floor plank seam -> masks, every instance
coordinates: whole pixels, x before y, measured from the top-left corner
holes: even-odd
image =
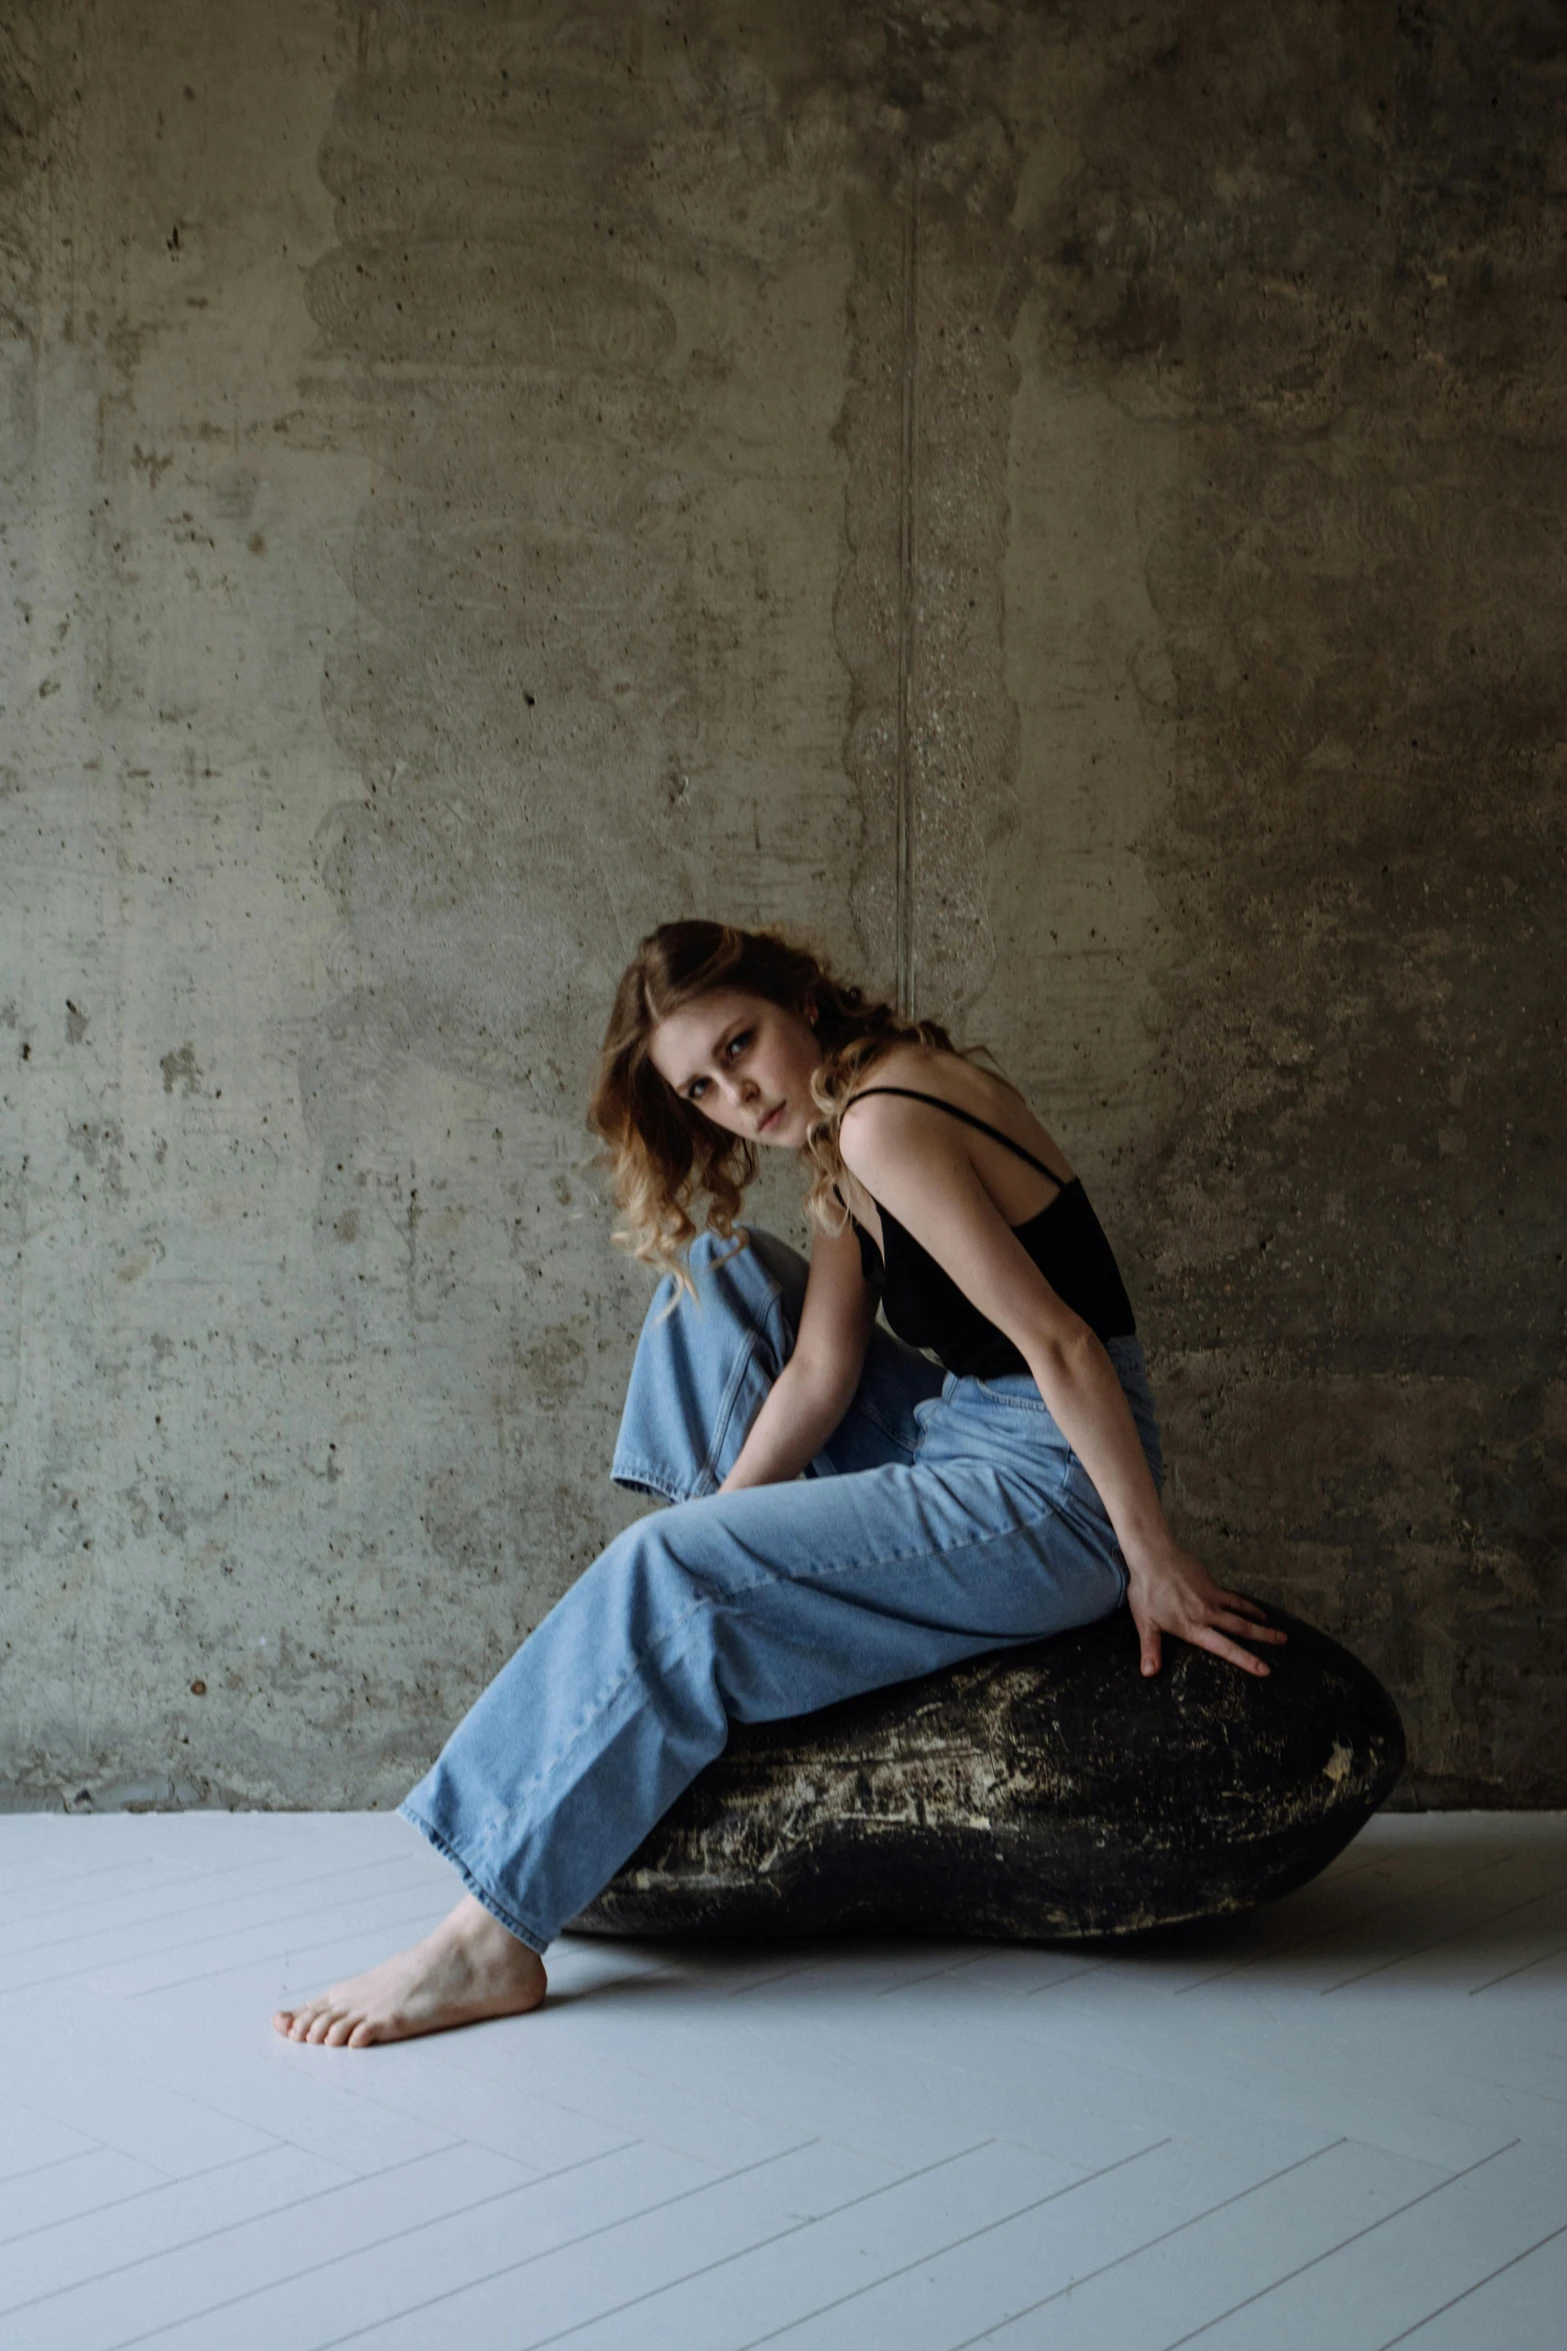
[[[129,1999],[151,1998],[193,1983],[220,1980],[223,1976],[242,1972],[257,1965],[257,1959],[286,1958],[291,1964],[297,1959],[302,1965],[313,1952],[353,1938],[362,1929],[346,1934],[334,1934],[318,1942],[294,1947],[291,1943],[281,1952],[260,1951],[230,1965],[194,1971],[190,1974],[166,1978],[159,1983],[111,1996]],[[377,1923],[372,1931],[379,1935],[393,1935],[444,1915],[450,1903],[438,1895],[420,1905],[417,1910]],[[116,1967],[130,1968],[138,1963],[136,1959],[72,1971],[72,1977],[59,1980],[76,1980],[95,1972],[107,1974]],[[242,1930],[228,1929],[204,1940],[217,1941]],[[139,1960],[157,1958],[158,1952],[137,1955]],[[274,1923],[287,1926],[287,1919]],[[270,1927],[258,1931],[269,1934]]]
[[[1567,2234],[1567,2221],[1465,2289],[1422,2317],[1411,2326],[1379,2345],[1376,2351],[1394,2351],[1394,2346],[1408,2341],[1445,2314],[1536,2254],[1546,2245]]]
[[[7,2249],[14,2249],[46,2235],[51,2229],[78,2226],[86,2219],[96,2220],[106,2213],[124,2208],[144,2198],[183,2184],[177,2175],[165,2175],[152,2183],[92,2205],[81,2213],[68,2215],[23,2231],[2,2242]],[[247,2164],[254,2163],[273,2153],[275,2149],[261,2149],[206,2165],[199,2174],[187,2175],[203,2180],[234,2171]],[[153,2254],[137,2257],[137,2262],[118,2266],[136,2266],[141,2260],[162,2258],[165,2248]],[[116,2274],[112,2270],[94,2273],[94,2277]],[[289,2147],[292,2142],[278,2141],[276,2147]],[[121,2151],[105,2148],[104,2153],[116,2153]],[[33,2299],[42,2301],[50,2297],[40,2296]],[[204,2239],[192,2239],[183,2242],[200,2242]],[[17,2304],[8,2307],[21,2308],[27,2305]],[[78,2157],[64,2160],[82,2160]]]
[[[6,2315],[12,2315],[19,2310],[36,2307],[74,2291],[84,2285],[98,2285],[111,2278],[123,2276],[132,2271],[166,2259],[172,2254],[189,2252],[203,2245],[215,2244],[222,2237],[263,2222],[272,2223],[288,2212],[301,2208],[320,2206],[333,2195],[364,2186],[371,2181],[379,2183],[450,2152],[463,2142],[454,2141],[447,2147],[435,2149],[387,2166],[377,2173],[343,2181],[325,2189],[318,2187],[257,2214],[244,2215],[215,2229],[205,2231],[93,2273],[88,2277],[9,2306]],[[197,2177],[204,2180],[220,2171],[232,2170],[239,2163],[259,2159],[253,2155],[235,2159],[231,2163],[206,2167]],[[511,2183],[496,2192],[498,2196],[521,2192],[519,2184]],[[496,2199],[485,2196],[458,2210],[478,2209],[483,2203]],[[88,2213],[60,2225],[78,2225],[82,2219],[97,2218],[96,2213]],[[331,2267],[336,2260],[353,2257],[333,2255],[326,2263],[312,2266]],[[355,2252],[372,2249],[375,2244],[388,2240],[370,2240],[367,2246],[354,2248]],[[248,2293],[234,2298],[236,2303],[252,2297]],[[139,2337],[125,2338],[126,2342],[144,2340]],[[409,2233],[401,2227],[395,2234]],[[278,2147],[285,2147],[290,2143],[278,2142]],[[11,2242],[25,2243],[26,2237]],[[146,2190],[141,2193],[152,2194],[157,2190]],[[311,2274],[308,2269],[297,2275]],[[439,2218],[451,2218],[448,2213]]]
[[[813,2214],[729,2254],[667,2280],[620,2303],[597,2310],[588,2317],[550,2335],[536,2338],[528,2351],[542,2351],[576,2333],[653,2300],[760,2252],[897,2190],[980,2151],[995,2141],[983,2140],[848,2199],[820,2213]],[[335,2346],[323,2346],[321,2351],[335,2351]]]
[[[1567,1953],[1567,1940],[1532,1959],[1489,1980],[1483,1984],[1471,1988],[1468,1996],[1473,1997],[1495,1988],[1498,1984],[1512,1980]]]
[[[1129,2247],[1094,2269],[1080,2274],[1032,2303],[1023,2306],[976,2334],[946,2347],[946,2351],[967,2351],[1042,2309],[1156,2247],[1163,2244],[1308,2165],[1347,2141],[1338,2139],[1255,2181],[1149,2238]]]
[[[925,2250],[913,2260],[887,2271],[875,2279],[808,2312],[796,2315],[784,2326],[747,2340],[734,2351],[760,2351],[760,2347],[864,2296],[909,2273],[931,2259],[944,2257],[1078,2190],[1142,2160],[1173,2143],[1173,2134],[1066,2184],[932,2250]]]
[[[862,2342],[929,2351],[1060,2341],[1063,2351],[1200,2351],[1203,2342],[1322,2351],[1465,2351],[1478,2342],[1555,2345],[1567,2267],[1567,1815],[1429,1815],[1374,1820],[1360,1844],[1300,1894],[1214,1931],[1101,1950],[910,1940],[751,1952],[564,1937],[550,1959],[555,1999],[544,2016],[354,2057],[278,2042],[266,2019],[291,1989],[353,1973],[445,1909],[446,1895],[375,1816],[281,1816],[254,1838],[248,1817],[0,1823],[0,2079],[0,2277],[20,2299],[0,2336],[36,2351],[208,2351],[208,2345],[421,2351],[446,2338],[534,2351],[843,2351]]]
[[[80,1966],[45,1965],[40,1973],[28,1976],[6,1987],[10,1991],[35,1991],[46,1985],[78,1981],[95,1975],[110,1976],[116,1971],[127,1970],[184,1947],[182,1938],[177,1937],[166,1945],[160,1945],[127,1959],[104,1959],[100,1954]],[[441,1911],[441,1896],[429,1896],[418,1911],[380,1923],[389,1932],[420,1918]],[[178,1988],[183,1984],[234,1971],[234,1968],[198,1969],[186,1975],[167,1979],[151,1989],[158,1991]],[[292,1923],[295,1917],[305,1919],[312,1915],[309,1909],[259,1924],[255,1932],[263,1936]],[[195,1938],[189,1947],[198,1950],[202,1943],[218,1942],[246,1930],[242,1927],[225,1927],[210,1935]],[[236,1968],[254,1964],[253,1958],[234,1963]],[[301,1956],[322,1945],[303,1945]],[[331,1937],[322,1940],[340,1940],[344,1937]],[[43,1946],[43,1952],[57,1946]],[[20,1959],[23,1954],[8,1955]]]
[[[177,1920],[202,1907],[204,1899],[210,1903],[212,1881],[264,1866],[249,1861],[201,1871],[177,1882],[188,1886],[195,1899],[172,1910],[155,1912],[147,1917],[126,1922],[131,1927],[150,1927]],[[324,1884],[341,1886],[345,1878],[375,1871],[408,1870],[418,1865],[415,1856],[405,1861],[382,1860],[354,1865],[346,1870],[325,1870],[303,1878],[290,1877],[280,1887],[258,1889],[257,1899],[271,1892],[284,1893]],[[21,1957],[33,1949],[46,1950],[58,1943],[78,1939],[74,1933],[66,1933],[48,1942],[25,1946],[13,1953],[0,1953],[0,1957]],[[103,1897],[94,1896],[71,1908],[90,1908]],[[70,1914],[45,1912],[33,1914],[47,1916]],[[240,1899],[245,1897],[228,1896],[219,1898]]]
[[[1316,1930],[1265,1954],[1248,1957],[1176,1990],[1175,1997],[1199,1991],[1282,1958],[1311,1950],[1312,1945],[1345,1933],[1348,1928],[1362,1929],[1414,1902],[1425,1899],[1502,1866],[1514,1856],[1509,1854],[1485,1863],[1470,1866],[1412,1894],[1393,1894],[1387,1901],[1353,1917]]]
[[[506,2262],[493,2269],[476,2272],[457,2285],[425,2301],[408,2304],[392,2315],[397,2321],[414,2316],[421,2310],[437,2308],[454,2296],[526,2268],[537,2262],[609,2234],[632,2219],[640,2220],[652,2214],[667,2211],[691,2198],[728,2184],[731,2180],[748,2176],[820,2142],[816,2139],[807,2139],[748,2165],[743,2165],[637,2210],[635,2214],[622,2216],[551,2244],[517,2261]],[[355,2339],[391,2322],[384,2315],[362,2327],[319,2341],[313,2351],[336,2351],[336,2346]],[[335,2266],[338,2260],[351,2259],[367,2248],[356,2248],[354,2254],[343,2255],[296,2275],[306,2275]],[[134,2342],[149,2339],[144,2336],[130,2339],[115,2351],[130,2351]],[[422,2226],[436,2226],[451,2215],[444,2215]],[[463,2210],[479,2209],[482,2203],[497,2200],[486,2198]],[[525,2189],[511,2189],[502,2194],[522,2194]],[[404,2237],[417,2231],[405,2229],[399,2233]]]
[[[1324,1989],[1323,1997],[1352,1987],[1390,1969],[1447,1947],[1469,1933],[1479,1931],[1531,1907],[1540,1901],[1554,1898],[1567,1890],[1567,1879],[1543,1893],[1488,1913],[1483,1920],[1398,1954]]]
[[[106,2142],[90,2140],[88,2145],[38,2163],[29,2164],[17,2171],[0,2175],[0,2188],[8,2188],[18,2181],[37,2177],[71,2163],[79,2162],[90,2154],[122,2152],[109,2147]],[[42,2120],[53,2120],[49,2113],[7,2092],[7,2102]]]
[[[1450,2175],[1338,2243],[1292,2269],[1198,2327],[1162,2346],[1160,2351],[1178,2351],[1252,2305],[1345,2250],[1348,2246],[1362,2241],[1411,2210],[1477,2172],[1523,2142],[1515,2139]]]

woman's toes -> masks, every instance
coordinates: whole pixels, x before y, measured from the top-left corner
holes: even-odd
[[[324,2038],[324,2045],[333,2048],[342,2047],[348,2043],[360,2020],[347,2015],[341,2015],[334,2019]]]

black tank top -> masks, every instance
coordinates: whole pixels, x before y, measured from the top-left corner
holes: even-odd
[[[923,1246],[878,1202],[886,1251],[885,1262],[870,1234],[853,1217],[865,1280],[880,1295],[888,1324],[899,1337],[934,1354],[947,1370],[962,1376],[993,1378],[1030,1369],[1018,1349],[986,1318]],[[1031,1218],[1012,1230],[1054,1291],[1102,1340],[1136,1334],[1133,1310],[1110,1245],[1077,1177],[1063,1183],[1036,1157],[997,1128],[942,1098],[899,1087],[864,1087],[854,1100],[880,1093],[924,1101],[1000,1141],[1058,1186],[1055,1197]]]

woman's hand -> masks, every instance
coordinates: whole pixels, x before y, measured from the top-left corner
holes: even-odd
[[[1239,1633],[1247,1639],[1277,1644],[1288,1639],[1283,1631],[1268,1625],[1259,1605],[1244,1596],[1220,1588],[1195,1556],[1171,1542],[1152,1562],[1129,1568],[1128,1604],[1140,1637],[1142,1674],[1152,1676],[1161,1669],[1163,1636],[1172,1635],[1219,1656],[1257,1676],[1267,1676],[1270,1668],[1229,1636]]]

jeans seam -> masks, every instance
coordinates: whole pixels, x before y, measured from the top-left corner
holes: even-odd
[[[558,1747],[539,1771],[517,1793],[523,1798],[535,1790],[643,1672],[662,1657],[663,1652],[702,1612],[737,1605],[770,1586],[788,1582],[805,1585],[804,1579],[773,1573],[757,1575],[745,1584],[730,1589],[721,1599],[705,1593],[663,1628],[658,1637],[632,1659],[621,1679],[602,1695],[563,1747]],[[836,1568],[817,1570],[810,1581],[817,1584],[831,1578],[901,1567],[914,1560],[935,1556],[954,1559],[1000,1542],[1015,1540],[1020,1528],[1014,1527],[986,1536],[973,1537],[948,1549],[930,1543],[885,1559],[864,1559]],[[1021,1520],[1021,1529],[1032,1531],[1053,1518],[1071,1522],[1053,1499],[1041,1511]]]
[[[652,1492],[671,1502],[694,1498],[685,1493],[674,1480],[673,1474],[660,1465],[642,1461],[633,1456],[616,1455],[611,1466],[611,1482]]]
[[[575,1731],[515,1794],[523,1803],[554,1777],[575,1749],[649,1670],[677,1662],[696,1618],[726,1608],[742,1614],[761,1591],[785,1582],[803,1582],[774,1572],[759,1575],[719,1597],[707,1592],[695,1600],[634,1658],[616,1684],[601,1695]],[[970,1537],[952,1546],[928,1543],[885,1557],[865,1557],[814,1573],[810,1581],[820,1587],[850,1575],[896,1570],[914,1560],[936,1556],[955,1562],[1068,1517],[1053,1500],[1007,1529]],[[551,1940],[503,1904],[441,1832],[405,1803],[398,1810],[454,1865],[467,1888],[517,1939],[541,1954]],[[1026,1633],[976,1636],[989,1646],[1019,1645],[1038,1636]],[[1104,1558],[1122,1588],[1116,1606],[1125,1605],[1127,1575],[1116,1551]]]
[[[870,1559],[839,1567],[817,1570],[810,1580],[814,1583],[833,1578],[862,1573],[869,1569],[881,1570],[902,1567],[915,1560],[935,1557],[957,1560],[996,1544],[1015,1540],[1020,1531],[1031,1531],[1054,1519],[1065,1519],[1067,1515],[1053,1499],[1042,1511],[1021,1521],[1020,1525],[988,1535],[973,1537],[953,1546],[925,1545],[886,1559]],[[773,1576],[757,1576],[727,1596],[733,1600],[746,1598],[774,1582],[783,1580],[802,1582],[797,1578],[784,1579]]]
[[[1049,1418],[1054,1418],[1044,1400],[1000,1395],[981,1381],[974,1382],[985,1402],[1002,1408],[1025,1413],[1042,1414]]]
[[[662,1662],[662,1654],[677,1635],[682,1634],[703,1612],[716,1606],[710,1595],[701,1597],[674,1619],[648,1647],[635,1655],[620,1679],[597,1699],[563,1743],[557,1746],[530,1779],[515,1790],[519,1802],[528,1798],[545,1783],[587,1734],[609,1713],[655,1661]]]
[[[414,1810],[407,1799],[397,1807],[400,1816],[417,1828],[458,1873],[468,1891],[518,1940],[540,1956],[547,1947],[550,1938],[524,1923],[479,1880],[470,1865],[443,1834]]]
[[[717,1464],[745,1377],[755,1360],[766,1334],[753,1327],[746,1331],[746,1340],[716,1412],[713,1430],[692,1498],[706,1498],[718,1485]],[[767,1274],[766,1283],[767,1291],[763,1311],[768,1312],[775,1308],[782,1294],[779,1285]]]

